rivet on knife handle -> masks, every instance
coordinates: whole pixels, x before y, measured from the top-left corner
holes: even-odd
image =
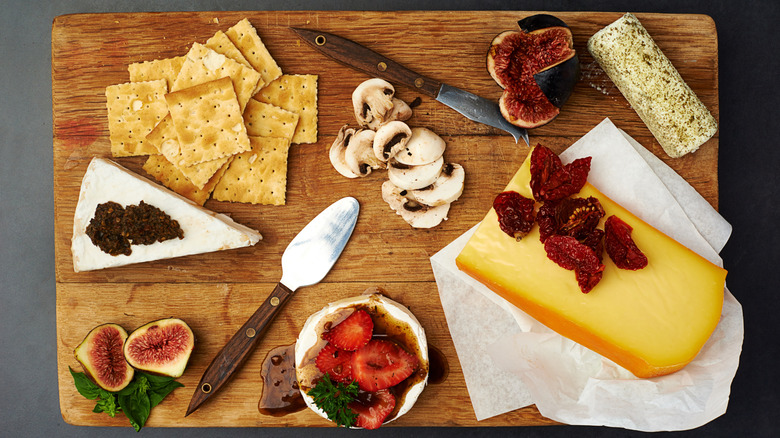
[[[273,291],[265,301],[235,334],[215,357],[204,373],[192,398],[185,416],[191,414],[213,394],[217,392],[229,379],[232,375],[247,359],[256,346],[265,331],[284,305],[294,293],[282,283],[278,283]]]

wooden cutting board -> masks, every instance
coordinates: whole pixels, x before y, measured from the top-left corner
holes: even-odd
[[[79,368],[72,351],[94,325],[113,321],[130,330],[155,319],[174,316],[188,320],[198,339],[187,373],[178,380],[184,384],[153,411],[146,426],[327,426],[332,425],[308,410],[281,417],[263,416],[256,407],[262,390],[260,364],[271,348],[293,343],[307,316],[334,300],[356,295],[373,286],[383,287],[387,295],[411,308],[426,329],[430,343],[444,354],[450,371],[443,383],[428,386],[413,409],[392,426],[492,426],[553,424],[531,406],[477,423],[440,302],[428,258],[480,220],[529,151],[525,144],[516,145],[510,135],[467,120],[454,111],[401,85],[396,94],[407,102],[423,97],[409,125],[430,127],[447,141],[446,160],[464,165],[468,177],[464,194],[451,208],[448,221],[431,230],[411,230],[381,199],[380,186],[386,177],[381,171],[359,180],[343,179],[330,165],[327,151],[341,125],[353,122],[351,91],[367,77],[319,54],[296,37],[288,26],[325,30],[357,41],[423,74],[497,101],[502,92],[485,71],[485,54],[492,38],[532,12],[205,12],[67,15],[55,18],[52,31],[52,71],[58,372],[61,411],[66,422],[79,425],[128,425],[126,418],[91,413],[94,403],[77,394],[67,367]],[[319,142],[294,146],[290,149],[286,206],[258,206],[208,201],[205,206],[262,232],[264,239],[254,247],[85,273],[73,273],[70,249],[73,216],[82,176],[92,156],[110,157],[104,87],[129,81],[127,64],[185,54],[192,42],[204,42],[219,30],[225,30],[247,16],[285,73],[319,75]],[[183,415],[202,372],[219,349],[256,308],[281,277],[280,257],[290,239],[317,213],[342,196],[355,196],[361,203],[361,216],[345,252],[322,283],[298,290],[245,366],[219,394],[187,419]],[[560,152],[607,117],[676,170],[717,208],[718,202],[718,134],[693,155],[669,160],[643,123],[589,55],[584,44],[593,33],[623,15],[619,13],[555,13],[570,25],[582,64],[582,77],[561,115],[549,125],[530,131],[532,144],[540,143]],[[705,15],[637,14],[654,39],[717,119],[719,114],[717,34],[714,22]],[[143,158],[123,158],[115,161],[144,176]]]

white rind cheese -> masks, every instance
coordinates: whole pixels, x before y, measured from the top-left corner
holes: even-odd
[[[647,31],[633,14],[628,13],[619,19],[593,35],[588,42],[588,50],[625,97],[669,156],[675,159],[696,150],[717,132],[717,121],[682,78],[669,59],[665,56]]]
[[[306,320],[295,345],[295,361],[297,378],[299,382],[310,380],[309,371],[304,369],[303,364],[313,348],[324,345],[321,339],[324,324],[341,311],[363,305],[378,305],[391,317],[408,325],[418,344],[420,358],[423,362],[428,363],[428,353],[427,340],[424,329],[414,315],[404,306],[378,293],[374,293],[348,298],[333,302],[311,316]],[[394,417],[384,422],[388,423],[398,418],[410,410],[427,384],[427,373],[424,379],[410,387],[404,398],[403,404]],[[316,406],[313,400],[304,390],[304,385],[299,383],[303,398],[309,408],[327,420],[327,414]]]
[[[237,223],[227,216],[210,211],[173,192],[138,175],[109,160],[96,157],[91,161],[83,178],[78,203],[75,210],[72,243],[74,272],[86,271],[137,263],[249,246],[256,244],[263,237],[257,231]],[[112,256],[94,245],[86,234],[86,229],[94,215],[97,205],[111,200],[124,206],[138,204],[142,201],[160,209],[178,222],[184,234],[183,239],[173,239],[148,245],[132,245],[132,254]]]

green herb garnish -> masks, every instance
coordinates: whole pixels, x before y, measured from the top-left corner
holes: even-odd
[[[84,373],[78,373],[70,369],[76,387],[79,393],[90,400],[98,399],[93,412],[105,412],[113,418],[117,412],[122,411],[136,431],[140,431],[150,414],[151,409],[161,402],[170,392],[183,385],[172,378],[152,375],[140,372],[136,372],[133,379],[127,387],[115,393],[104,390],[87,377]]]
[[[357,416],[347,405],[356,399],[358,392],[358,385],[356,380],[345,386],[341,381],[335,384],[326,373],[307,394],[312,397],[315,404],[317,406],[327,414],[328,418],[339,426],[352,427],[355,423]]]

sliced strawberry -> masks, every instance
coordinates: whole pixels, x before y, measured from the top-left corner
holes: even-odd
[[[354,312],[348,317],[340,323],[333,327],[327,332],[323,333],[322,338],[341,350],[354,351],[363,346],[371,339],[373,330],[373,322],[370,315],[366,311],[361,309]]]
[[[351,358],[353,352],[340,350],[328,343],[320,352],[315,360],[316,365],[321,372],[329,374],[332,380],[347,383],[352,381]]]
[[[374,339],[370,341],[363,347],[354,352],[352,356],[352,374],[361,389],[372,392],[394,386],[410,376],[418,368],[418,361],[417,357],[407,352],[399,346],[391,341]]]
[[[376,392],[364,394],[368,397],[360,397],[359,400],[349,403],[348,407],[358,415],[354,425],[366,429],[375,429],[379,428],[387,417],[394,409],[396,402],[395,398],[387,389],[383,389]]]

